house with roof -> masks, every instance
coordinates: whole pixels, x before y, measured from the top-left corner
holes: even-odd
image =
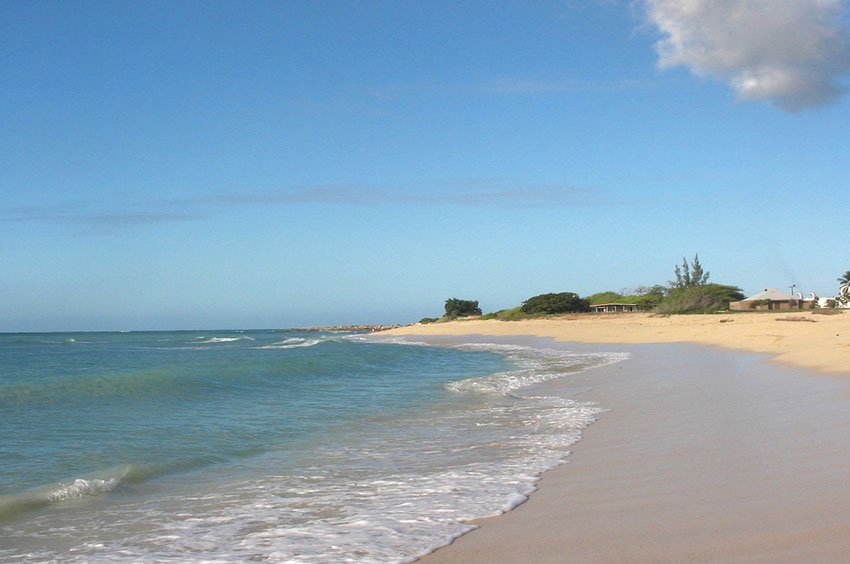
[[[590,304],[591,312],[600,313],[630,312],[636,312],[640,311],[640,306],[636,304],[620,303],[599,303],[595,304]]]
[[[796,294],[796,295],[785,293],[775,288],[767,288],[760,292],[743,300],[730,303],[730,309],[738,311],[749,311],[811,309],[816,304],[816,299],[807,300],[803,298],[802,294]]]

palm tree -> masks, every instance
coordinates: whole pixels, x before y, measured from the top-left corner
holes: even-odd
[[[843,276],[842,276],[837,279],[840,284],[839,294],[836,298],[838,302],[844,306],[850,305],[850,271],[846,271]]]

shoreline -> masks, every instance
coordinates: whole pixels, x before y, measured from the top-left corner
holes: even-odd
[[[687,343],[713,346],[742,351],[770,354],[771,359],[785,364],[826,373],[842,373],[850,376],[850,314],[819,315],[806,311],[794,312],[779,311],[767,313],[671,315],[664,316],[642,313],[608,314],[576,314],[515,321],[483,320],[472,318],[440,323],[412,325],[380,332],[381,336],[446,336],[485,335],[503,337],[535,336],[552,338],[558,342],[598,344],[642,344]]]
[[[779,316],[730,316],[736,321],[719,323],[724,316],[681,316],[669,318],[625,315],[600,319],[574,317],[514,322],[472,320],[404,328],[387,333],[458,342],[482,336],[506,343],[548,338],[556,346],[570,349],[632,352],[632,358],[616,365],[599,368],[551,385],[584,390],[575,399],[597,402],[606,411],[586,429],[564,464],[544,473],[527,501],[503,515],[474,521],[479,527],[418,560],[427,564],[535,562],[758,562],[797,561],[844,562],[850,549],[850,497],[845,484],[850,455],[843,447],[850,432],[850,382],[839,375],[848,373],[850,320],[843,315],[817,316],[817,323],[788,323],[774,319],[789,315],[782,311]],[[797,343],[801,351],[788,350],[788,343]]]

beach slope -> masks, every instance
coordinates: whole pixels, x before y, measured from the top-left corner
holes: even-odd
[[[628,351],[632,357],[623,363],[594,369],[560,385],[582,390],[581,399],[594,401],[607,410],[572,449],[566,464],[546,473],[528,502],[499,517],[478,521],[479,528],[421,560],[429,563],[608,562],[845,562],[850,548],[850,493],[845,486],[850,462],[850,379],[843,376],[850,370],[850,315],[777,314],[655,317],[647,315],[577,316],[514,322],[473,320],[411,327],[394,332],[428,339],[436,335],[489,335],[503,342],[531,335],[553,338],[552,345],[575,349]],[[815,321],[788,321],[784,318],[807,318]]]

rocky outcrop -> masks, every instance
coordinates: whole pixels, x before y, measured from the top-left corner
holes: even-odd
[[[367,325],[345,325],[323,326],[309,327],[294,329],[292,331],[309,332],[375,332],[388,330],[403,327],[405,326],[399,324],[377,325]]]

